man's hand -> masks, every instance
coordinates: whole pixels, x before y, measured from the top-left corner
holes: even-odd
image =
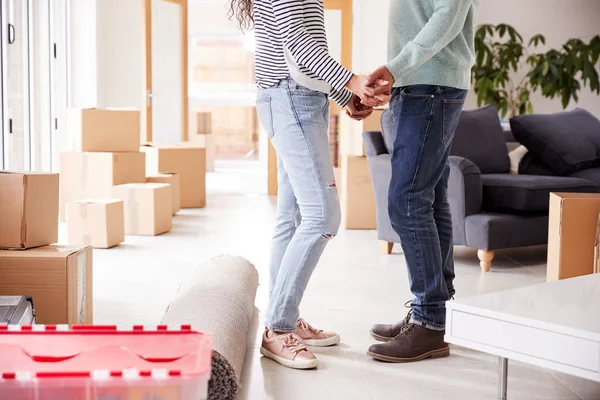
[[[371,107],[386,104],[379,101],[381,100],[376,99],[374,95],[375,91],[374,87],[368,84],[368,77],[361,75],[353,75],[349,82],[346,84],[346,88],[353,92],[353,94],[357,96],[367,105]]]
[[[373,112],[373,108],[369,106],[365,106],[365,105],[361,103],[361,99],[355,93],[350,101],[347,105],[346,114],[355,120],[359,121],[364,119],[370,116]]]
[[[366,84],[370,87],[374,87],[374,90],[370,92],[370,96],[362,99],[364,104],[368,106],[377,106],[382,105],[381,102],[385,100],[384,104],[388,102],[391,96],[391,93],[395,80],[392,74],[385,66],[381,66],[368,76]]]

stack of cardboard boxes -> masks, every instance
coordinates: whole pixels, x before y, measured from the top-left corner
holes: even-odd
[[[68,222],[69,242],[88,244],[98,248],[107,248],[115,246],[124,241],[124,235],[157,235],[171,230],[173,209],[171,203],[171,185],[164,183],[147,183],[145,153],[140,151],[140,114],[138,110],[116,109],[73,109],[68,111],[68,127],[70,135],[75,140],[73,152],[61,154],[60,207],[61,220]]]
[[[0,296],[32,296],[39,324],[91,324],[93,312],[92,292],[92,248],[85,246],[66,246],[54,245],[58,240],[59,174],[29,173],[15,173],[0,171],[0,250]]]
[[[167,144],[149,143],[142,146],[141,149],[146,155],[146,172],[152,181],[156,181],[166,174],[178,174],[179,183],[179,203],[181,208],[201,208],[206,206],[206,148],[196,145],[182,142],[182,143]]]
[[[338,183],[338,189],[341,193],[342,223],[347,229],[376,229],[376,204],[373,186],[364,148],[362,134],[367,131],[381,131],[381,119],[382,109],[376,109],[370,117],[362,121],[354,121],[343,112],[340,116],[340,136],[341,170],[335,170]]]

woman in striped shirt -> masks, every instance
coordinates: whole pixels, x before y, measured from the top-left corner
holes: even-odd
[[[347,110],[348,115],[358,120],[366,118],[372,113],[372,108],[361,105],[361,100],[373,94],[374,89],[367,86],[367,77],[352,74],[329,55],[325,28],[323,0],[231,0],[230,16],[237,18],[242,29],[254,29],[256,40],[255,66],[256,82],[259,89],[257,97],[257,111],[261,122],[277,152],[279,189],[275,229],[272,244],[270,267],[270,297],[261,349],[261,354],[287,367],[301,369],[317,368],[318,361],[307,346],[331,346],[340,342],[338,334],[315,329],[299,316],[299,306],[311,275],[328,242],[337,234],[341,215],[328,141],[329,97]]]

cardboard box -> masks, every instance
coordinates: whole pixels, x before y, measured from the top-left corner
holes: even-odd
[[[0,296],[31,296],[35,306],[38,322],[42,324],[93,324],[93,274],[92,247],[64,246],[51,245],[22,251],[0,251]]]
[[[594,251],[600,205],[600,193],[550,193],[548,253],[547,281],[560,280],[594,273]]]
[[[216,154],[216,150],[215,135],[211,133],[206,134],[194,134],[190,135],[189,140],[191,144],[200,146],[206,149],[206,157],[207,165],[206,170],[209,172],[214,172],[214,166]]]
[[[140,152],[119,153],[86,152],[88,153],[61,153],[60,168],[60,213],[62,221],[66,221],[65,210],[65,204],[74,201],[88,199],[112,199],[112,186],[130,183],[146,183],[145,164],[145,154]]]
[[[72,245],[83,245],[106,249],[116,246],[123,242],[125,238],[124,223],[124,204],[122,200],[111,199],[113,200],[82,200],[66,204],[66,209],[68,229],[68,243]]]
[[[179,175],[176,173],[164,173],[147,177],[147,183],[158,183],[169,184],[170,186],[171,197],[172,213],[174,216],[181,209],[180,204],[180,190]]]
[[[340,113],[340,128],[339,132],[340,150],[341,155],[356,156],[365,156],[362,134],[367,131],[381,131],[381,116],[384,110],[385,109],[375,109],[372,115],[368,118],[362,121],[356,121],[347,116],[345,111]]]
[[[196,112],[197,130],[193,133],[200,134],[210,134],[212,131],[212,114],[209,112]]]
[[[0,171],[0,248],[15,249],[21,249],[47,245],[58,242],[58,196],[59,174],[33,173],[21,173]]]
[[[144,184],[128,184],[115,186],[113,189],[113,197],[124,200],[125,212],[125,234],[130,235],[146,235],[155,236],[172,230],[172,217],[171,194],[170,186],[168,184],[156,183],[146,183]]]
[[[140,111],[131,109],[91,109],[68,109],[67,114],[67,129],[74,141],[73,150],[79,152],[137,152],[140,146],[141,128]]]
[[[206,183],[205,179],[206,171],[206,149],[189,143],[163,144],[149,143],[141,147],[142,151],[146,153],[146,171],[148,176],[160,173],[178,173],[180,181],[180,204],[181,208],[194,208],[206,206]]]
[[[594,268],[593,273],[600,273],[600,212],[599,214],[596,229],[596,234],[594,248]]]
[[[366,157],[350,156],[344,156],[342,159],[341,183],[338,187],[341,193],[342,222],[346,229],[362,229],[369,230],[377,228],[376,215],[376,204],[373,186]]]

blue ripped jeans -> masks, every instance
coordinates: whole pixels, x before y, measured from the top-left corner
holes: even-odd
[[[267,328],[279,332],[292,332],[296,330],[296,323],[299,316],[299,306],[310,278],[329,240],[337,234],[341,218],[341,214],[328,141],[329,111],[329,99],[325,94],[305,88],[290,79],[280,81],[275,87],[259,90],[257,97],[257,109],[260,120],[277,152],[278,162],[278,199],[275,228],[273,235],[270,268],[270,297],[266,320]]]
[[[399,235],[406,260],[411,290],[415,298],[412,304],[412,322],[433,330],[443,330],[445,326],[445,304],[455,293],[453,282],[455,276],[453,256],[452,221],[447,197],[448,193],[449,166],[448,159],[454,133],[459,121],[467,91],[453,88],[428,85],[416,85],[394,89],[390,105],[394,122],[394,139],[392,161],[392,175],[389,193],[389,214],[393,228]]]

